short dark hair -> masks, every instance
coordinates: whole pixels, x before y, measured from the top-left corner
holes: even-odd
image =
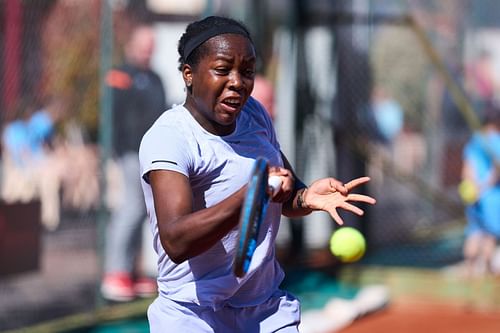
[[[224,27],[230,28],[234,28],[241,31],[244,36],[249,39],[252,44],[253,44],[249,31],[244,24],[236,20],[227,17],[217,16],[209,16],[201,20],[190,23],[181,37],[178,43],[179,63],[178,69],[181,70],[184,64],[188,64],[194,68],[204,56],[208,55],[208,48],[206,47],[204,42],[197,46],[187,55],[185,55],[186,51],[186,45],[191,41],[204,33],[209,29],[213,29],[214,27],[224,29]]]
[[[500,107],[494,102],[490,102],[486,104],[482,121],[483,124],[495,124],[495,125],[500,127]]]

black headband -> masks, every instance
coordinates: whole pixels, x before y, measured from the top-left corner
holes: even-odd
[[[190,54],[199,46],[209,39],[215,36],[225,34],[237,34],[242,35],[250,39],[248,32],[242,28],[238,26],[232,25],[227,25],[225,26],[213,26],[202,32],[198,35],[189,40],[186,44],[184,48],[183,57],[184,61],[186,61]]]

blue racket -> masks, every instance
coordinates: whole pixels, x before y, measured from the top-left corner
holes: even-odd
[[[257,245],[257,241],[260,226],[266,214],[266,210],[268,206],[271,196],[268,189],[270,185],[273,194],[277,192],[281,186],[281,180],[279,176],[268,177],[268,161],[264,158],[257,158],[254,164],[251,174],[245,199],[242,208],[239,227],[239,235],[236,252],[233,265],[234,274],[239,277],[243,277],[248,271],[255,250]]]

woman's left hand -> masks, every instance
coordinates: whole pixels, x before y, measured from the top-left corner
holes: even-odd
[[[337,208],[341,208],[361,216],[364,214],[364,211],[349,202],[362,202],[370,204],[375,204],[376,200],[370,196],[351,193],[352,190],[360,185],[367,183],[371,179],[368,177],[361,177],[353,180],[344,185],[334,178],[326,178],[320,179],[314,182],[303,192],[302,197],[305,207],[314,210],[320,210],[328,212],[336,222],[340,225],[344,223],[337,211]]]

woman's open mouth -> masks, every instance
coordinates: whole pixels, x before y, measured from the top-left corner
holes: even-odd
[[[229,113],[237,112],[241,107],[241,99],[237,98],[227,98],[222,101],[221,104],[226,112],[231,112]]]

